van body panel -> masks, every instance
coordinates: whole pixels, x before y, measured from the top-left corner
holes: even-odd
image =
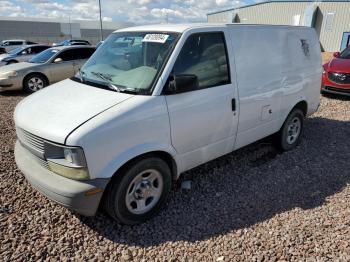
[[[91,178],[101,177],[105,178],[110,177],[126,162],[144,153],[155,151],[164,151],[175,157],[176,152],[171,145],[169,119],[165,99],[163,96],[135,96],[127,102],[129,103],[122,103],[105,111],[79,127],[67,138],[66,145],[76,145],[84,148],[85,155],[88,165]],[[111,95],[119,93],[103,90]]]

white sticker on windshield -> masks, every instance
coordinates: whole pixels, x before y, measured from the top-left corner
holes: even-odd
[[[142,41],[143,42],[151,42],[160,43],[164,44],[168,38],[169,36],[170,35],[162,34],[146,34]]]

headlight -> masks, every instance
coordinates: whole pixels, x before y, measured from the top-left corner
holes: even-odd
[[[82,148],[78,147],[70,147],[53,144],[49,143],[45,143],[45,157],[48,163],[49,169],[54,172],[60,175],[71,179],[80,180],[85,180],[90,178],[89,175],[85,157],[84,153]]]
[[[14,77],[18,75],[19,74],[15,71],[8,71],[6,72],[1,73],[0,71],[0,78],[10,77]]]

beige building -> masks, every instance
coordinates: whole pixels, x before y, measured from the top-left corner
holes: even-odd
[[[310,26],[315,28],[319,36],[321,46],[324,51],[337,51],[342,50],[350,44],[350,1],[281,1],[275,1],[265,1],[254,4],[217,12],[207,14],[208,22],[213,22],[259,24],[272,24]]]

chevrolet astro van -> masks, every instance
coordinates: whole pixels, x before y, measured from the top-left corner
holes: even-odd
[[[18,139],[15,149],[16,163],[33,187],[54,201],[85,216],[93,216],[100,205],[117,221],[124,224],[136,224],[147,220],[157,212],[165,201],[173,182],[183,172],[242,147],[267,136],[274,135],[281,150],[291,150],[299,143],[303,131],[304,119],[316,111],[319,105],[322,69],[319,41],[313,28],[283,26],[206,24],[172,25],[167,24],[126,28],[114,32],[84,65],[76,76],[45,88],[21,101],[16,108],[14,115]]]

